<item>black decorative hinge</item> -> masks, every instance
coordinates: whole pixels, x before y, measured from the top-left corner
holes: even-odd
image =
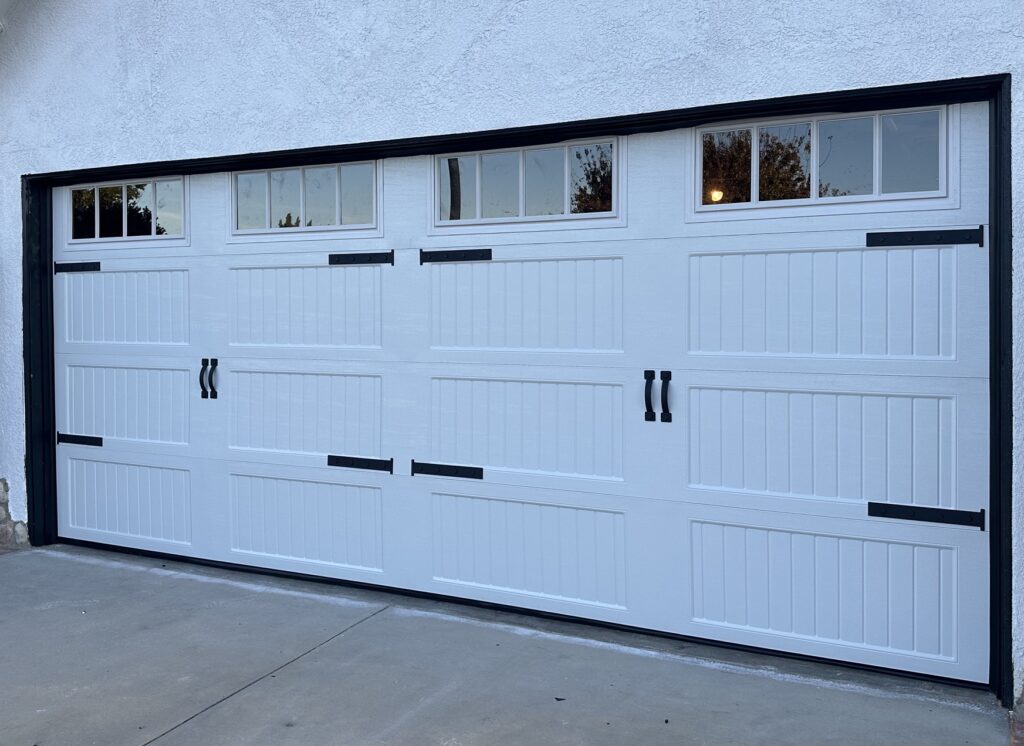
[[[60,263],[54,262],[54,273],[93,272],[101,271],[101,263],[98,261],[92,261],[90,262],[68,262]]]
[[[868,502],[868,516],[878,517],[967,526],[975,526],[984,532],[985,528],[985,510],[971,511],[874,502]]]
[[[102,437],[94,436],[71,434],[57,432],[57,442],[62,443],[100,447],[104,446]]]
[[[473,479],[483,479],[483,471],[482,467],[420,462],[412,459],[411,466],[411,471],[412,475],[420,474],[436,476],[444,476]]]
[[[984,229],[982,225],[975,229],[958,229],[886,232],[874,232],[866,234],[866,247],[923,246],[976,244],[980,247],[984,247]]]
[[[328,256],[328,261],[329,265],[356,265],[387,264],[394,265],[394,250],[386,252],[365,252],[330,254]]]
[[[388,472],[393,474],[393,459],[379,459],[360,457],[356,457],[337,455],[327,455],[327,462],[328,466]]]
[[[431,263],[489,261],[492,259],[492,250],[488,248],[486,249],[450,250],[435,250],[437,251],[420,250],[420,264]]]

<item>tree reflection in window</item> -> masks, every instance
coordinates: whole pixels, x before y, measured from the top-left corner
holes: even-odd
[[[805,199],[810,197],[811,127],[809,123],[760,127],[759,132],[759,182],[758,201],[767,201],[791,199]]]
[[[613,208],[613,155],[611,142],[598,144],[574,146],[570,151],[571,184],[570,211],[576,213],[611,212]]]
[[[153,205],[153,193],[152,184],[126,184],[127,210],[127,236],[147,236],[152,234]]]
[[[702,140],[702,204],[725,204],[749,202],[751,197],[751,132],[748,128],[704,134]]]

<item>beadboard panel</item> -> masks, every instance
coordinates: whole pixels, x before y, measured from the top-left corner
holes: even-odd
[[[691,524],[693,620],[793,637],[839,642],[854,646],[953,660],[957,654],[957,549],[950,547],[799,532],[695,521]]]
[[[512,260],[475,263],[438,264],[431,267],[431,344],[435,347],[505,350],[591,351],[610,352],[621,351],[623,346],[623,270],[621,257],[534,260]]]
[[[625,516],[619,512],[474,496],[434,493],[433,567],[436,580],[605,606],[626,607],[625,536]]]
[[[957,276],[954,247],[940,247],[846,250],[761,251],[695,254],[689,258],[690,284],[690,352],[715,355],[757,355],[853,358],[894,358],[930,361],[956,358]]]
[[[338,347],[377,347],[381,346],[382,322],[381,271],[379,266],[270,266],[231,268],[229,285],[232,292],[231,345]]]
[[[380,570],[382,566],[382,522],[381,489],[374,487],[232,473],[230,480],[231,547],[233,551],[364,569]]]
[[[613,479],[621,478],[623,457],[622,386],[613,384],[527,380],[435,377],[431,381],[431,418],[432,452],[435,460],[517,471]]]
[[[191,482],[189,472],[182,469],[73,457],[68,459],[66,474],[68,525],[74,528],[186,544],[191,542]]]
[[[690,462],[690,486],[739,490],[764,494],[796,496],[827,500],[892,502],[935,507],[956,507],[956,401],[953,397],[695,387],[689,390]]]
[[[63,296],[57,301],[64,314],[59,324],[63,329],[64,342],[75,343],[157,344],[187,344],[189,340],[189,273],[185,270],[139,270],[72,273],[61,273],[55,276],[55,296]]]

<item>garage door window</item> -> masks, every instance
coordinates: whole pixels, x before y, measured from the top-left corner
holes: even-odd
[[[699,209],[712,210],[759,206],[881,200],[945,196],[946,120],[944,108],[808,118],[795,121],[756,123],[698,130],[698,159]]]
[[[559,220],[615,216],[617,208],[617,186],[616,149],[614,141],[607,140],[545,147],[441,156],[436,159],[436,190],[435,213],[437,225]]]
[[[235,173],[232,178],[234,202],[234,232],[239,234],[374,228],[376,223],[376,163],[364,162],[299,168]]]
[[[183,178],[178,178],[73,187],[70,191],[71,197],[70,213],[72,241],[85,241],[177,237],[183,235],[184,219],[184,195]]]

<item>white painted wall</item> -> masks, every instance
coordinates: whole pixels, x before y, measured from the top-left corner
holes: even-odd
[[[1024,4],[1017,0],[915,0],[897,4],[882,0],[759,3],[745,0],[704,0],[593,4],[546,0],[426,0],[398,3],[315,0],[131,0],[18,0],[4,13],[5,32],[0,35],[0,360],[0,476],[10,480],[13,517],[25,519],[21,312],[21,174],[144,161],[206,156],[467,131],[807,93],[1005,72],[1014,74],[1014,131],[1024,133]],[[1024,326],[1015,328],[1015,581],[1024,587]],[[1018,592],[1014,612],[1018,696],[1024,689],[1024,595]],[[1014,258],[1015,309],[1024,308],[1024,253]],[[1024,136],[1014,142],[1013,183],[1024,184]],[[1024,193],[1017,185],[1013,232],[1024,236]]]

